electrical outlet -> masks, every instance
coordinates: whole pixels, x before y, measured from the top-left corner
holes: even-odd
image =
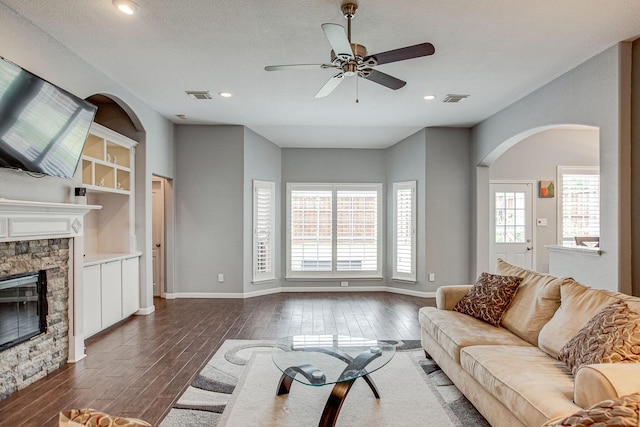
[[[341,286],[344,287],[348,287],[348,281],[341,281]]]
[[[220,283],[224,282],[224,274],[218,274],[218,282]]]
[[[430,282],[434,282],[435,280],[435,273],[429,273],[429,275],[428,279]]]

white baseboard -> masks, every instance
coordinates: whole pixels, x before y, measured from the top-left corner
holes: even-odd
[[[359,287],[355,286],[353,287],[280,287],[254,291],[243,293],[216,293],[194,292],[181,292],[170,294],[165,294],[167,299],[184,299],[188,298],[201,299],[229,299],[234,298],[243,299],[279,293],[305,293],[320,292],[329,293],[352,292],[388,292],[423,298],[434,298],[437,292],[424,292],[384,286],[367,286]]]
[[[154,312],[155,312],[155,307],[153,304],[151,307],[141,308],[133,314],[136,315],[148,315]]]

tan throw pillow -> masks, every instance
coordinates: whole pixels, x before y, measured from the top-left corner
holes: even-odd
[[[76,409],[59,412],[59,427],[74,427],[79,426],[102,427],[151,427],[151,424],[141,420],[132,418],[127,418],[115,417],[93,409],[86,408],[77,410]]]
[[[553,421],[544,425],[546,427],[586,427],[590,426],[605,427],[636,427],[639,425],[640,401],[640,394],[636,393],[613,400],[606,400],[586,409],[579,411],[574,414],[557,421]]]
[[[574,375],[582,365],[602,363],[635,362],[640,362],[640,315],[631,311],[625,302],[620,300],[606,306],[589,321],[560,351],[558,359],[565,362]]]
[[[503,276],[490,274],[485,272],[481,274],[478,280],[461,300],[454,306],[454,310],[474,317],[489,323],[494,326],[500,326],[500,322],[505,312],[517,291],[521,281],[521,278],[513,276]]]

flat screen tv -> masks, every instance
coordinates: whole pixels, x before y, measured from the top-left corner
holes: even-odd
[[[95,106],[39,77],[0,56],[0,166],[69,179],[73,177],[82,153],[89,129],[97,110]]]

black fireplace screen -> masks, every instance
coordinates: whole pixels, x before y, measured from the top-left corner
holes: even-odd
[[[0,350],[7,349],[42,333],[46,332],[47,303],[46,298],[46,271],[41,271],[0,278]]]

